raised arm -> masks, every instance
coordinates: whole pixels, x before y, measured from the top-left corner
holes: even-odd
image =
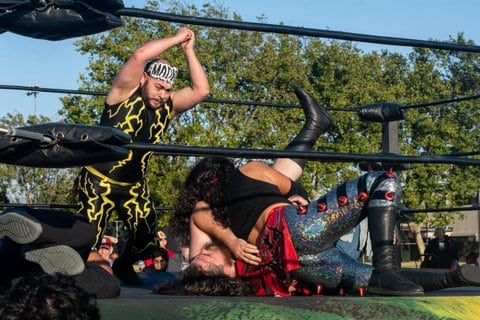
[[[210,88],[207,77],[199,60],[194,50],[195,38],[195,34],[190,30],[188,30],[190,35],[187,40],[181,43],[180,46],[182,49],[189,69],[190,79],[190,86],[180,89],[172,94],[173,109],[176,114],[181,113],[191,108],[203,100],[210,92]]]
[[[134,51],[132,55],[122,68],[116,77],[106,98],[107,104],[112,105],[119,103],[130,96],[139,86],[141,78],[144,72],[144,68],[147,61],[157,58],[168,49],[172,47],[189,41],[193,36],[193,32],[187,28],[180,28],[175,35],[168,37],[151,41],[146,43]]]
[[[250,264],[257,265],[261,260],[258,256],[259,251],[255,245],[250,244],[244,240],[235,236],[231,229],[224,226],[215,220],[208,203],[201,201],[196,204],[190,219],[190,256],[193,257],[199,254],[204,245],[209,242],[214,238],[224,243],[232,253],[234,257]]]

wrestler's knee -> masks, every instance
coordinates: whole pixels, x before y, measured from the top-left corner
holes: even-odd
[[[383,201],[389,203],[399,203],[402,197],[402,188],[400,182],[394,172],[380,172],[372,172],[366,174],[366,181],[367,189],[369,189],[369,201]]]

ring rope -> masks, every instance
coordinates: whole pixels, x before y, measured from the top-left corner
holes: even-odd
[[[404,215],[424,213],[432,213],[455,212],[460,211],[465,212],[480,211],[480,206],[471,206],[469,207],[461,207],[439,208],[411,209],[399,209],[400,213]],[[37,208],[50,209],[77,209],[79,205],[69,204],[33,204],[11,203],[0,203],[0,207],[9,208],[15,208],[28,206]],[[154,210],[163,211],[167,211],[172,210],[172,207],[161,206],[157,206]]]
[[[55,93],[76,94],[98,96],[106,96],[107,92],[99,92],[84,90],[62,89],[49,88],[34,86],[4,85],[0,84],[0,89],[30,91]],[[225,100],[223,99],[206,98],[201,102],[222,104],[241,105],[262,106],[282,108],[301,108],[300,104],[285,104],[264,102],[244,101]],[[398,108],[400,109],[407,109],[420,108],[466,101],[480,99],[480,94],[476,95],[436,101],[412,105],[403,105]],[[327,110],[349,112],[357,112],[360,107],[348,107],[344,108],[336,107],[325,107]]]
[[[199,156],[227,156],[237,158],[255,158],[260,159],[283,158],[297,158],[313,160],[320,160],[328,162],[351,162],[366,161],[396,163],[428,163],[445,164],[468,165],[476,166],[480,165],[480,159],[473,159],[456,157],[440,156],[407,156],[381,153],[379,154],[359,154],[331,152],[303,151],[270,150],[266,149],[227,148],[174,145],[166,144],[155,144],[141,143],[137,142],[121,146],[127,149],[133,150],[152,151],[157,154],[168,155]]]
[[[437,156],[433,155],[411,156],[399,155],[391,153],[361,154],[330,152],[308,151],[294,151],[263,149],[207,147],[186,145],[158,144],[136,142],[118,146],[128,150],[151,151],[156,154],[167,155],[190,156],[227,156],[237,158],[252,158],[261,159],[284,158],[296,158],[312,160],[321,160],[327,162],[360,162],[364,161],[390,163],[424,163],[447,164],[480,166],[480,159],[476,159],[447,156],[443,155]],[[58,142],[40,133],[14,128],[0,128],[0,135],[36,141],[47,144],[54,144]]]
[[[286,34],[300,36],[320,37],[325,38],[353,41],[382,44],[400,46],[404,46],[470,52],[480,52],[480,46],[464,45],[441,42],[392,37],[378,36],[336,31],[281,25],[227,20],[209,18],[191,17],[180,15],[157,12],[143,9],[131,8],[124,8],[116,11],[115,15],[143,18],[195,25],[253,31]]]
[[[444,156],[454,157],[461,156],[466,156],[479,155],[480,153],[480,151],[472,151],[468,152],[459,152],[448,154],[441,155]]]

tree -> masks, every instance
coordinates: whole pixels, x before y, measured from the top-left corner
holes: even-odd
[[[190,26],[197,34],[197,52],[206,70],[211,86],[211,97],[226,100],[268,102],[288,104],[299,104],[293,92],[293,86],[302,86],[312,93],[323,106],[336,108],[332,111],[335,121],[335,128],[316,144],[318,150],[351,153],[382,153],[380,124],[360,121],[352,108],[362,105],[384,101],[411,105],[469,95],[478,94],[480,86],[479,72],[480,58],[476,54],[424,49],[415,49],[407,56],[386,51],[365,53],[349,42],[335,41],[326,42],[319,39],[217,28]],[[204,102],[173,121],[164,139],[164,143],[221,147],[282,149],[301,127],[304,118],[300,109],[272,108],[259,106]],[[400,154],[407,155],[434,154],[438,155],[467,150],[478,150],[479,132],[475,102],[466,102],[423,108],[407,109],[407,121],[402,121],[400,127]],[[90,65],[80,79],[81,89],[106,92],[120,68],[136,47],[152,39],[173,34],[179,25],[145,19],[127,18],[125,26],[100,34],[81,38],[76,43],[79,53],[89,55]],[[412,208],[431,208],[471,204],[479,184],[478,167],[463,167],[452,165],[422,165],[400,172],[401,180],[405,187],[405,204]],[[148,177],[156,205],[169,206],[174,201],[178,186],[196,159],[192,157],[156,156],[151,160]],[[301,179],[311,193],[324,192],[344,180],[358,175],[360,171],[356,163],[326,163],[310,161]],[[61,112],[68,123],[97,123],[103,104],[103,97],[90,97],[68,96],[63,99],[64,106]],[[206,4],[200,8],[180,1],[169,1],[167,11],[175,14],[241,21],[241,17],[218,4]],[[164,57],[180,68],[178,87],[188,84],[187,70],[180,51],[172,48]],[[430,218],[444,225],[454,218],[455,214],[433,215],[419,214],[414,217],[417,225]],[[146,9],[157,10],[165,1],[149,1]],[[452,42],[473,44],[460,36]]]

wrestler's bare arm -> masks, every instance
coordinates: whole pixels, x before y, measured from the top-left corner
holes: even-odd
[[[259,251],[255,245],[250,244],[244,240],[235,236],[231,229],[224,226],[215,220],[208,204],[203,201],[199,201],[196,205],[190,218],[191,254],[191,258],[199,254],[204,245],[211,241],[214,238],[224,243],[232,253],[234,257],[247,263],[257,265],[261,260],[258,256]]]

